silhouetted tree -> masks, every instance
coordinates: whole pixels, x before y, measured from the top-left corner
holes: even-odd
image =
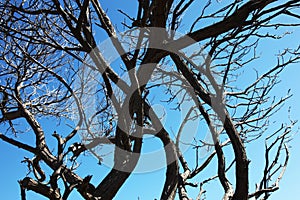
[[[278,75],[288,65],[299,61],[299,49],[294,50],[283,47],[275,66],[257,66],[257,75],[252,76],[248,69],[259,57],[255,51],[261,39],[278,40],[288,33],[282,33],[281,27],[297,27],[297,23],[284,23],[282,16],[299,19],[299,1],[252,0],[246,1],[233,0],[224,2],[184,0],[138,0],[135,4],[137,9],[135,17],[125,11],[127,1],[121,2],[119,13],[124,15],[122,25],[124,32],[117,31],[115,24],[121,22],[113,22],[98,0],[31,0],[27,1],[3,0],[0,4],[0,54],[1,140],[32,154],[32,158],[25,158],[23,162],[28,163],[29,175],[19,181],[22,199],[26,199],[26,189],[52,199],[67,199],[72,191],[76,190],[85,199],[112,199],[135,169],[140,158],[146,133],[152,135],[162,142],[166,159],[166,169],[165,180],[160,199],[174,199],[178,190],[178,199],[190,199],[186,187],[196,187],[199,192],[197,199],[202,199],[208,182],[217,178],[224,191],[223,199],[244,200],[251,198],[267,199],[278,187],[289,160],[288,142],[294,121],[290,120],[290,124],[279,125],[278,129],[267,132],[270,118],[291,95],[288,91],[286,96],[279,98],[272,97],[270,92],[278,82]],[[96,185],[91,183],[92,175],[100,172],[87,170],[85,178],[76,174],[76,160],[87,150],[96,156],[101,164],[105,158],[100,152],[103,145],[114,145],[114,158],[111,170],[103,180],[98,180]],[[249,191],[249,161],[245,145],[259,139],[265,139],[265,161],[261,180],[257,183],[255,191]],[[152,110],[152,104],[160,102],[167,108],[184,116],[175,134],[164,124],[164,116]],[[195,158],[185,157],[180,145],[182,138],[190,135],[193,139],[188,144],[195,152]],[[52,136],[43,129],[48,124],[53,124],[53,119],[65,127],[66,133],[53,132]],[[216,169],[216,174],[206,179],[198,178],[205,168]],[[24,141],[17,138],[23,131],[34,135],[34,141]],[[200,130],[189,129],[190,122],[199,120]],[[110,40],[97,47],[97,40],[105,35]],[[198,16],[187,16],[196,5]],[[202,139],[205,127],[209,129],[208,139]],[[49,143],[47,138],[54,136],[57,144]],[[234,171],[235,177],[228,176],[229,171]],[[203,155],[203,149],[210,149]]]

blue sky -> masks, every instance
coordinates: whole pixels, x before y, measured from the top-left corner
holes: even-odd
[[[20,192],[17,180],[23,179],[27,172],[26,165],[19,162],[25,157],[33,157],[19,149],[0,141],[0,185],[1,199],[20,199]],[[121,189],[115,199],[119,200],[124,199],[138,199],[145,200],[159,198],[164,179],[165,169],[155,171],[143,174],[133,174]],[[299,64],[293,64],[284,70],[280,76],[281,82],[274,90],[274,96],[283,96],[289,88],[293,94],[292,98],[287,101],[281,111],[276,114],[271,120],[278,121],[278,124],[286,119],[288,106],[292,106],[291,115],[293,119],[300,119],[300,93]],[[300,157],[298,154],[300,151],[300,137],[297,133],[290,143],[292,147],[290,150],[291,155],[289,164],[286,172],[280,184],[280,190],[271,195],[271,200],[294,199],[300,186],[300,174],[299,170],[300,162]],[[300,33],[299,29],[285,28],[288,30],[293,30],[295,34],[287,37],[281,41],[262,41],[260,48],[260,53],[264,58],[263,63],[267,66],[262,66],[266,71],[268,66],[272,66],[276,60],[274,55],[283,47],[294,47],[300,44],[299,37]],[[92,182],[96,184],[102,179],[109,170],[107,167],[97,165],[97,160],[91,156],[82,157],[82,164],[78,171],[79,175],[85,176],[90,174],[94,174]],[[260,177],[261,171],[257,170],[261,165],[261,156],[262,152],[258,150],[258,145],[263,143],[257,142],[247,147],[249,158],[253,161],[249,164],[255,168],[250,171],[250,179]],[[108,14],[114,22],[122,18],[122,15],[113,11],[113,9],[119,6],[114,0],[104,2],[104,7],[108,7]],[[56,122],[51,120],[49,121],[42,121],[45,131],[51,135],[54,130],[61,132],[66,130],[63,128],[55,127]],[[130,0],[126,5],[122,5],[124,11],[134,14],[135,8],[134,1]],[[18,137],[25,141],[33,141],[33,136],[27,133]],[[44,198],[31,192],[27,192],[28,199],[44,199]],[[216,199],[217,191],[214,194],[210,193],[206,194],[208,199]],[[218,183],[215,181],[211,183],[212,187],[219,191]],[[196,197],[198,190],[191,190],[192,198]],[[82,199],[72,193],[72,200]],[[207,169],[210,174],[214,169]],[[250,183],[252,190],[255,183]],[[99,41],[104,40],[100,36]],[[0,129],[0,133],[5,131]],[[54,142],[51,138],[50,142]],[[255,67],[262,67],[260,66],[252,66]]]

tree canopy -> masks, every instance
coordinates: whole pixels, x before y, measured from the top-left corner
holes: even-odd
[[[260,56],[258,50],[265,41],[276,42],[291,34],[286,28],[299,28],[300,2],[295,0],[204,1],[188,0],[139,0],[128,4],[135,6],[134,11],[129,11],[125,1],[114,7],[112,13],[117,12],[123,16],[115,21],[115,15],[110,16],[110,8],[106,9],[100,0],[5,0],[0,3],[0,111],[1,140],[23,150],[30,155],[22,161],[27,164],[28,172],[20,182],[21,198],[25,200],[27,191],[32,191],[49,199],[65,200],[70,198],[71,193],[77,193],[84,199],[113,199],[133,173],[144,173],[165,167],[165,175],[160,199],[205,199],[205,193],[213,192],[208,183],[216,179],[223,191],[219,198],[236,200],[257,199],[268,199],[274,191],[278,190],[290,157],[288,143],[296,121],[288,117],[270,126],[270,119],[292,95],[289,91],[282,91],[282,96],[273,96],[272,91],[279,82],[279,75],[287,66],[300,61],[299,51],[300,45],[294,49],[283,47],[272,63],[266,63]],[[259,181],[250,183],[251,161],[248,156],[249,151],[256,151],[246,146],[260,140],[264,141],[264,152],[259,153],[264,161]],[[76,171],[85,160],[87,154],[95,156],[99,164],[111,168],[102,180],[93,179],[103,169],[88,171],[82,177]],[[21,139],[24,134],[34,136],[29,139]],[[197,196],[191,196],[190,190],[197,190]],[[156,150],[145,153],[149,147]]]

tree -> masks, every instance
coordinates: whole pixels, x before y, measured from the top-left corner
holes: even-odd
[[[135,3],[137,9],[135,15],[122,10],[124,32],[118,31],[115,23],[98,0],[59,1],[55,0],[5,1],[0,3],[1,54],[1,95],[0,114],[1,130],[0,139],[31,154],[33,158],[25,158],[23,162],[28,164],[29,174],[19,181],[22,199],[26,199],[26,189],[51,199],[68,199],[70,194],[76,190],[85,199],[112,199],[136,168],[141,158],[146,135],[151,135],[161,141],[166,161],[165,182],[159,199],[174,199],[178,190],[178,199],[189,199],[188,186],[200,191],[197,199],[202,199],[208,182],[217,178],[223,190],[223,199],[241,200],[251,198],[266,199],[278,188],[289,159],[288,141],[295,121],[277,126],[277,130],[272,129],[268,131],[269,119],[291,95],[289,91],[281,98],[272,97],[271,91],[278,82],[278,76],[286,66],[299,61],[299,49],[283,49],[277,58],[277,65],[264,68],[257,67],[257,75],[249,76],[249,70],[259,58],[256,51],[261,40],[277,40],[289,33],[281,31],[281,27],[296,27],[300,24],[282,22],[282,17],[286,16],[292,19],[299,19],[299,1],[294,0],[284,1],[266,0],[232,1],[228,2],[183,0],[140,0]],[[96,156],[100,164],[105,162],[104,146],[113,146],[113,163],[110,171],[104,179],[92,185],[91,174],[101,173],[87,171],[85,178],[76,174],[76,161],[87,151]],[[249,161],[245,145],[260,139],[265,140],[264,169],[255,191],[249,189]],[[176,113],[183,116],[177,131],[174,122],[164,123],[164,115],[152,107],[158,103],[166,106],[165,114]],[[54,131],[51,137],[45,130],[46,123],[53,123],[53,119],[62,124],[64,133]],[[195,153],[195,157],[184,156],[185,137],[191,137],[187,144]],[[207,168],[214,169],[217,174],[203,179],[198,176]],[[25,131],[34,136],[34,141],[22,141],[17,137]],[[194,6],[198,9],[197,16],[184,18],[185,14],[190,13]],[[99,46],[96,41],[104,35],[110,38]],[[190,128],[192,123],[199,123],[199,130]],[[204,127],[208,127],[208,136],[204,138]],[[56,144],[49,142],[52,137],[56,138]]]

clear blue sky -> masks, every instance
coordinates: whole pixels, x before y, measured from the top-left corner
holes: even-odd
[[[12,199],[10,200],[20,199],[20,192],[17,180],[23,179],[27,172],[26,165],[19,162],[26,156],[31,158],[32,156],[19,149],[0,141],[0,187],[1,199]],[[135,174],[130,177],[124,186],[117,195],[115,199],[119,200],[124,199],[135,199],[148,200],[156,198],[159,199],[164,179],[163,178],[166,170],[162,169],[157,171],[143,174]],[[284,70],[280,77],[282,81],[274,90],[274,95],[281,96],[286,93],[289,88],[294,95],[292,98],[286,102],[281,111],[274,116],[273,120],[280,122],[286,118],[288,106],[292,107],[291,115],[293,119],[300,119],[300,93],[299,64],[294,64]],[[270,199],[274,200],[289,199],[294,199],[300,187],[300,174],[299,170],[300,162],[300,136],[298,134],[294,136],[294,140],[290,143],[292,147],[290,150],[291,154],[290,161],[286,172],[280,184],[280,189],[272,195]],[[260,47],[260,52],[263,57],[267,68],[268,64],[274,63],[275,59],[275,54],[284,47],[293,47],[300,45],[300,41],[299,37],[300,33],[299,29],[295,29],[295,34],[287,37],[280,42],[270,41],[263,41]],[[79,175],[85,176],[90,174],[94,174],[92,181],[96,184],[101,180],[109,170],[108,167],[96,165],[97,161],[92,157],[83,157],[84,161],[78,171]],[[257,150],[258,144],[253,144],[248,147],[248,155],[251,160],[250,168],[254,166],[254,170],[250,171],[250,179],[260,176],[261,171],[256,171],[261,165],[261,161],[260,157],[262,152]],[[108,7],[108,14],[115,22],[123,18],[121,14],[115,13],[112,9],[119,8],[116,0],[104,2],[104,7]],[[45,131],[49,136],[55,131],[62,132],[66,129],[55,127],[56,121],[42,121]],[[131,0],[120,6],[127,12],[135,14],[135,1]],[[40,196],[31,192],[27,192],[28,199],[45,199]],[[33,141],[33,137],[29,134],[19,136],[19,138],[25,141]],[[215,199],[215,194],[208,193],[207,199]],[[193,190],[191,197],[195,199],[197,190]],[[74,200],[81,199],[76,195],[72,195]],[[255,184],[250,182],[252,190]],[[0,125],[0,133],[5,131],[1,129]],[[98,40],[104,40],[100,36]],[[122,31],[120,25],[118,30]],[[285,29],[291,30],[290,27]]]

